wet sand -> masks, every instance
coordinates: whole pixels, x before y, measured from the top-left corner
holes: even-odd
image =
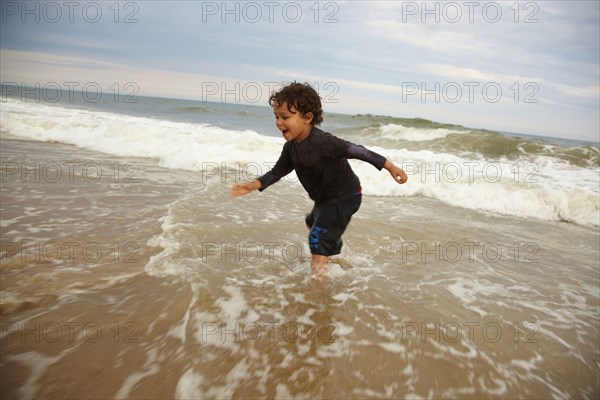
[[[421,198],[367,197],[344,237],[345,249],[341,256],[352,267],[347,269],[332,266],[331,279],[324,284],[310,280],[303,214],[312,206],[303,192],[287,181],[262,193],[233,201],[226,194],[232,178],[161,168],[149,159],[123,159],[59,144],[26,141],[4,136],[1,142],[2,176],[1,203],[1,398],[426,398],[597,398],[600,394],[599,295],[599,237],[597,229],[568,224],[482,214]]]

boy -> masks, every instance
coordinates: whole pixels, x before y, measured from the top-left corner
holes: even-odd
[[[342,247],[341,237],[354,213],[359,209],[361,202],[361,189],[359,180],[352,170],[347,159],[359,159],[370,163],[379,170],[386,168],[397,183],[402,184],[407,181],[406,173],[384,157],[363,147],[338,138],[317,128],[323,120],[320,97],[310,85],[294,82],[284,87],[278,92],[272,94],[268,102],[274,109],[276,124],[286,141],[279,159],[271,170],[252,182],[234,184],[231,190],[231,196],[236,197],[247,194],[257,189],[262,191],[295,169],[302,185],[315,204],[310,214],[306,216],[305,222],[310,231],[309,236],[309,245],[312,256],[311,262],[313,277],[320,278],[326,273],[329,256],[339,254]]]

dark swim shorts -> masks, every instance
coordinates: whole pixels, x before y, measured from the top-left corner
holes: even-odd
[[[340,253],[343,244],[341,237],[349,223],[353,214],[357,212],[361,204],[362,195],[359,191],[349,198],[339,203],[329,204],[315,205],[311,213],[306,216],[305,221],[310,230],[308,238],[311,254],[315,254],[327,256],[335,255]]]

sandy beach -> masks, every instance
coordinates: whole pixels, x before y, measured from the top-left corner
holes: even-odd
[[[111,156],[62,144],[25,140],[4,134],[1,143],[2,175],[1,364],[2,398],[323,398],[390,397],[593,398],[598,396],[599,235],[597,229],[566,223],[487,214],[453,207],[432,199],[365,196],[364,203],[345,236],[346,249],[341,255],[351,268],[332,265],[330,282],[322,284],[310,280],[303,214],[311,204],[290,182],[256,196],[233,201],[227,197],[231,179],[160,167],[150,159]]]

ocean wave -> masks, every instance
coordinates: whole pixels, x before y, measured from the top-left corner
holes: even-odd
[[[432,152],[427,150],[417,151],[384,149],[373,147],[374,151],[380,152],[406,171],[409,179],[406,185],[395,185],[387,173],[377,171],[367,164],[351,159],[351,165],[360,177],[364,194],[383,196],[420,196],[437,199],[451,205],[481,211],[527,218],[535,218],[552,221],[562,221],[587,226],[600,226],[600,197],[597,171],[578,167],[550,158],[539,157],[536,162],[503,160],[499,161],[469,160],[453,154]]]
[[[592,168],[600,168],[600,147],[593,143],[546,138],[528,135],[502,133],[488,130],[467,128],[459,125],[438,123],[424,119],[417,118],[411,119],[365,114],[345,117],[341,115],[328,116],[328,121],[335,127],[333,131],[352,140],[361,140],[368,144],[398,149],[405,148],[413,151],[428,150],[459,155],[466,158],[474,159],[497,160],[503,158],[514,160],[523,159],[534,160],[541,156],[553,157],[579,167]]]
[[[600,149],[591,145],[580,147],[569,147],[534,141],[517,136],[507,136],[499,133],[486,131],[475,131],[464,134],[449,134],[431,142],[428,149],[439,151],[461,154],[469,153],[487,159],[493,159],[506,158],[514,160],[521,159],[527,159],[532,160],[540,156],[553,157],[579,167],[594,168],[600,167]]]
[[[266,163],[272,159],[271,155],[279,152],[284,139],[264,136],[250,130],[231,130],[205,124],[178,122],[117,114],[51,106],[10,100],[2,108],[2,129],[13,135],[35,140],[51,142],[55,141],[118,156],[147,157],[155,159],[163,167],[196,171],[201,171],[207,163],[242,163],[257,162]]]
[[[384,125],[379,128],[379,133],[383,138],[396,140],[417,141],[431,141],[437,139],[444,138],[449,135],[454,134],[461,134],[465,133],[464,131],[452,129],[440,128],[432,128],[434,129],[425,128],[409,127],[399,124],[390,123]]]
[[[183,107],[178,107],[177,110],[180,111],[192,113],[203,113],[211,111],[206,107],[200,106],[185,106]]]
[[[398,148],[397,144],[382,141],[383,145],[367,145],[373,150],[387,157],[405,169],[409,175],[408,184],[400,186],[394,183],[385,171],[380,172],[368,164],[354,160],[350,161],[362,181],[364,193],[379,196],[423,196],[433,198],[460,207],[521,217],[570,222],[590,226],[600,226],[600,200],[597,164],[598,150],[594,148],[561,148],[552,145],[534,144],[519,138],[503,138],[496,134],[484,135],[472,132],[458,133],[432,130],[429,126],[425,132],[441,136],[427,141],[427,148]],[[215,173],[223,170],[244,171],[243,178],[249,179],[267,172],[277,159],[284,142],[283,138],[261,135],[254,131],[225,129],[206,124],[179,122],[22,102],[9,99],[3,106],[1,112],[2,129],[13,135],[41,141],[56,141],[119,156],[154,158],[162,167]],[[479,156],[474,158],[463,155],[458,149],[466,149]],[[415,130],[410,130],[408,135],[417,134]]]

